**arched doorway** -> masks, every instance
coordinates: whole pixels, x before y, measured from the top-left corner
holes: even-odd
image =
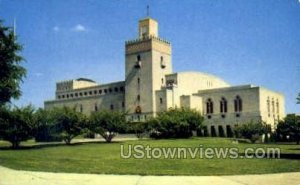
[[[219,137],[225,137],[225,135],[224,130],[222,126],[218,126]]]

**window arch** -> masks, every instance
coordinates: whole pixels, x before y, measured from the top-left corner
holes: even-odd
[[[206,103],[206,108],[207,114],[213,114],[213,103],[211,99],[209,98]]]
[[[227,113],[227,100],[223,97],[222,96],[220,103],[220,112],[223,113]]]
[[[235,100],[234,101],[234,108],[235,112],[241,112],[242,110],[242,98],[241,100],[240,96],[236,96]]]

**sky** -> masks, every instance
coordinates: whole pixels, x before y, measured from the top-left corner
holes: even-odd
[[[27,76],[21,87],[23,94],[19,100],[13,102],[17,105],[22,106],[30,103],[37,107],[43,107],[44,100],[55,99],[55,82],[83,77],[92,79],[101,84],[124,80],[125,72],[125,56],[124,52],[125,41],[137,38],[138,34],[138,21],[146,16],[147,4],[150,8],[150,16],[158,21],[160,37],[171,42],[172,46],[173,72],[188,71],[199,71],[213,74],[220,77],[232,85],[252,84],[262,86],[283,93],[286,99],[286,113],[300,113],[300,104],[296,104],[296,98],[300,90],[300,0],[253,0],[249,1],[241,0],[124,0],[46,0],[0,0],[0,17],[6,26],[13,26],[14,19],[16,19],[16,30],[18,37],[18,42],[22,44],[24,48],[21,54],[27,61],[23,64],[28,70]]]

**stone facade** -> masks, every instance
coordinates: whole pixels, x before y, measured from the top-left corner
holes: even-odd
[[[56,96],[55,100],[45,101],[45,108],[48,109],[55,107],[67,106],[74,107],[79,111],[88,114],[94,111],[100,111],[105,109],[116,111],[126,111],[127,114],[126,119],[132,122],[144,121],[154,116],[159,112],[165,111],[172,107],[186,107],[198,110],[204,115],[206,128],[202,131],[204,135],[210,135],[231,136],[233,128],[237,125],[252,121],[263,121],[269,124],[273,130],[276,126],[276,123],[285,116],[284,107],[284,98],[282,94],[260,87],[251,85],[233,86],[221,79],[213,75],[199,72],[185,72],[173,73],[172,66],[172,53],[171,44],[167,41],[158,37],[158,22],[148,17],[139,21],[139,35],[138,39],[125,41],[125,81],[123,81],[100,85],[89,79],[81,78],[73,80],[58,82],[56,86]]]

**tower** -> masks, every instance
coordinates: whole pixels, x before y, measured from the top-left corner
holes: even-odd
[[[169,42],[158,37],[158,23],[153,18],[147,17],[139,21],[138,32],[139,30],[139,35],[138,39],[127,41],[125,45],[125,106],[127,113],[127,120],[132,121],[143,121],[155,115],[156,113],[156,108],[155,101],[156,103],[155,91],[160,89],[165,86],[165,75],[172,73],[171,52],[171,46]]]

